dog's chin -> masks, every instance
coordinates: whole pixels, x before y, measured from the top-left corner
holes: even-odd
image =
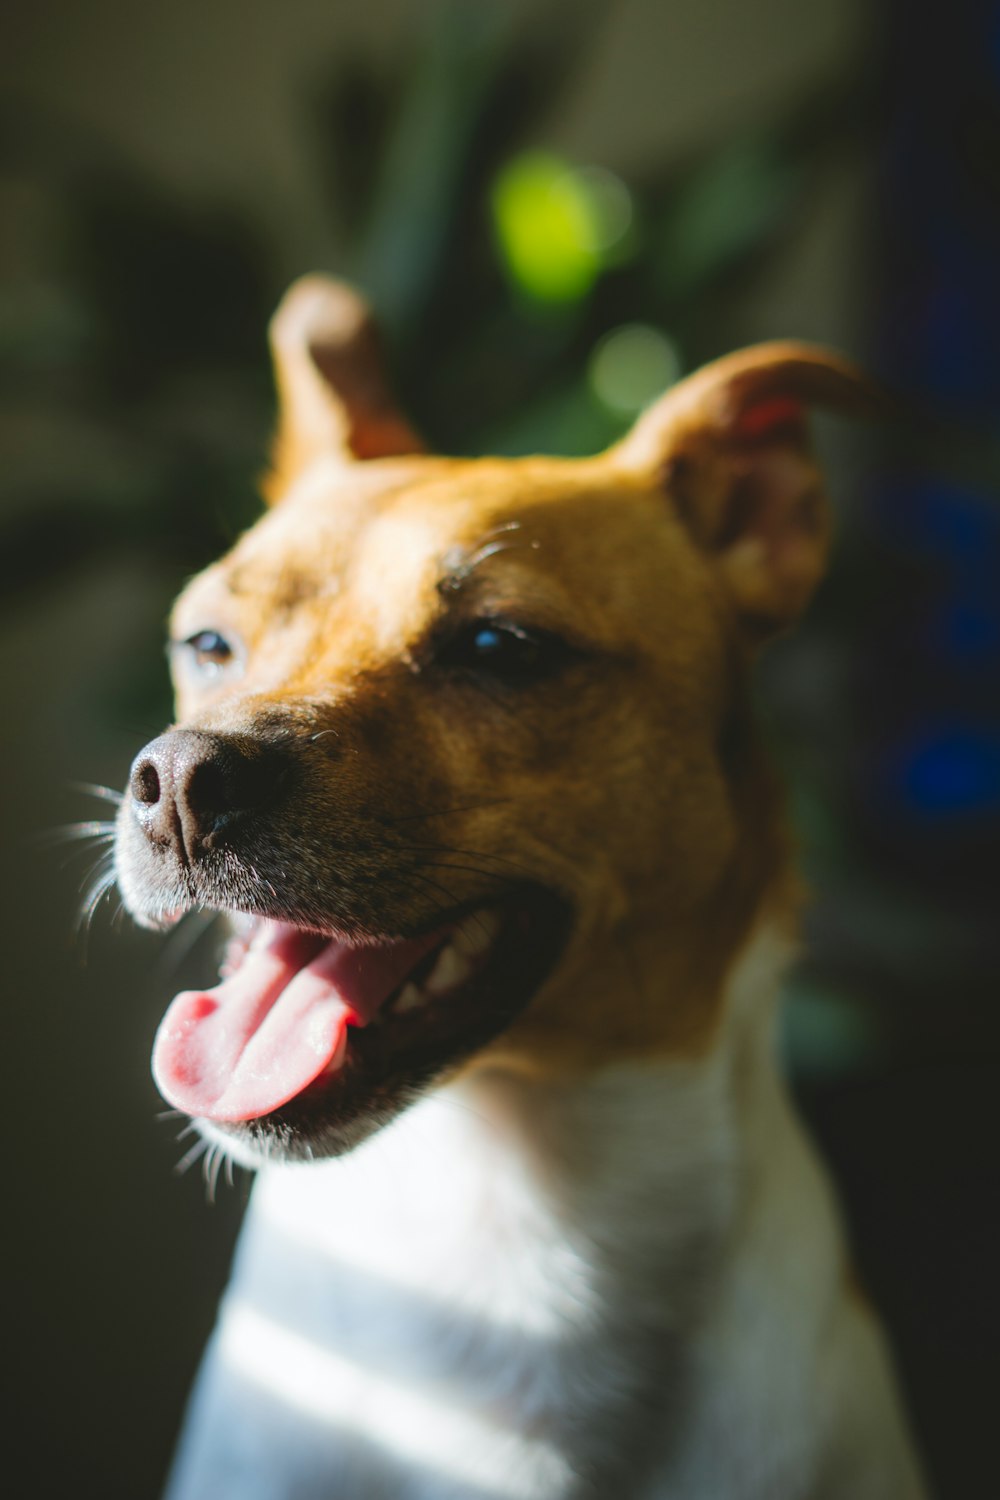
[[[342,1032],[330,1062],[276,1108],[249,1112],[219,1107],[204,1115],[163,1089],[167,1098],[190,1113],[199,1132],[243,1166],[256,1167],[271,1161],[307,1162],[345,1154],[390,1121],[427,1090],[491,1044],[527,1006],[553,973],[565,948],[572,925],[569,903],[546,890],[533,886],[496,901],[444,916],[415,937],[347,945],[352,968],[387,962],[386,953],[396,949],[416,959],[381,1002],[357,1025],[355,1016]],[[209,995],[225,996],[227,986],[274,924],[261,917],[237,917],[237,936],[229,946],[222,973],[230,978],[216,991],[190,998],[207,1002]],[[300,941],[323,956],[324,935],[283,923],[282,941]],[[344,951],[346,946],[330,934],[330,945]],[[169,1011],[160,1035],[171,1021]]]

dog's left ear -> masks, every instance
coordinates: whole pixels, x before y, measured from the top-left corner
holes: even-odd
[[[270,324],[270,340],[279,400],[279,415],[272,474],[265,486],[268,499],[277,499],[289,483],[318,457],[331,454],[347,462],[423,452],[423,444],[394,404],[384,373],[376,327],[368,305],[351,287],[323,275],[307,275],[293,284],[283,298]]]
[[[830,518],[821,475],[810,448],[806,408],[820,406],[867,416],[885,407],[885,399],[848,361],[817,347],[785,342],[759,345],[713,363],[677,385],[643,414],[613,454],[631,468],[653,474],[699,547],[715,559],[726,587],[751,639],[761,640],[787,626],[804,608],[823,572],[830,540]]]

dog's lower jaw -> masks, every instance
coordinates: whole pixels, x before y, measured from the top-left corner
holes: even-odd
[[[268,1167],[257,1182],[232,1280],[174,1471],[170,1500],[394,1497],[398,1500],[658,1500],[712,1496],[719,1500],[803,1500],[814,1495],[910,1500],[921,1496],[876,1328],[850,1293],[836,1216],[826,1184],[789,1111],[771,1058],[769,1017],[784,945],[766,932],[752,941],[733,976],[717,1047],[698,1061],[617,1065],[579,1084],[546,1085],[477,1075],[427,1098],[348,1157],[315,1167]]]

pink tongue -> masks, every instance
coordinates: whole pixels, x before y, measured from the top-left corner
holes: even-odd
[[[166,1100],[186,1113],[221,1122],[248,1120],[270,1113],[294,1097],[323,1072],[341,1066],[346,1050],[348,1024],[366,1025],[419,960],[442,938],[440,932],[417,939],[360,948],[306,933],[287,924],[266,921],[234,973],[209,991],[180,993],[171,1003],[156,1034],[152,1063],[155,1082]]]

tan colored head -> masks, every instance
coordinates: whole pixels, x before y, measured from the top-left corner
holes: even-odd
[[[415,1018],[384,1021],[445,1038],[436,1069],[431,1048],[413,1080],[401,1066],[357,1097],[368,1112],[447,1066],[508,1066],[539,1072],[591,1069],[618,1058],[703,1048],[714,1031],[724,974],[763,908],[790,900],[779,803],[757,748],[746,696],[753,650],[801,612],[823,570],[830,534],[827,507],[809,445],[804,408],[814,403],[860,411],[873,397],[853,368],[824,351],[791,344],[764,345],[720,361],[680,384],[645,413],[623,443],[592,459],[462,460],[428,456],[384,391],[367,310],[342,286],[312,277],[290,290],[271,328],[281,405],[268,512],[232,551],[184,590],[173,615],[179,726],[138,758],[120,827],[119,878],[129,908],[152,922],[195,902],[249,911],[374,944],[448,930],[469,913],[494,913],[495,949],[525,947],[524,976],[513,953]]]

